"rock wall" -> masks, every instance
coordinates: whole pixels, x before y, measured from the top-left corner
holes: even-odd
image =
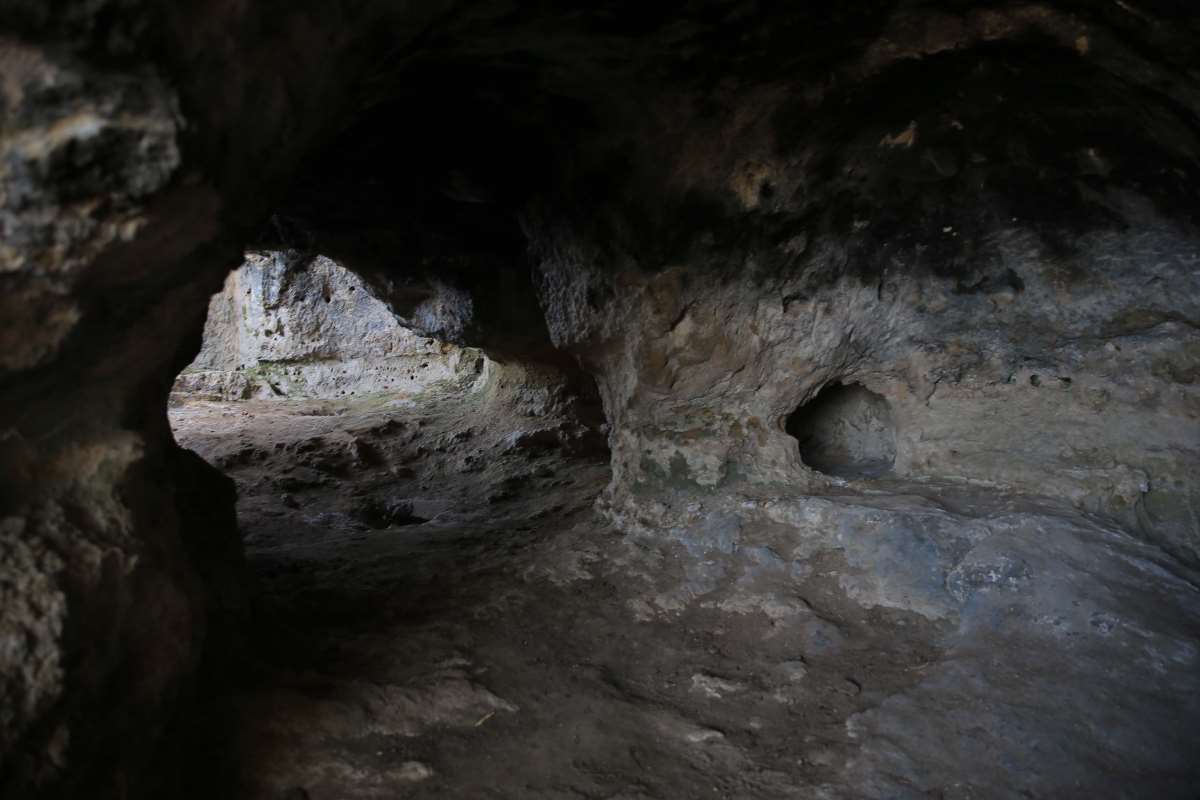
[[[421,336],[401,326],[393,313],[356,276],[324,257],[301,258],[278,252],[248,255],[244,264],[228,276],[223,290],[211,299],[201,349],[194,361],[181,373],[173,388],[173,397],[234,400],[252,397],[333,398],[382,393],[394,396],[415,393],[437,382],[477,373],[483,354]]]
[[[582,187],[611,179],[612,164],[579,170],[579,182],[524,217],[540,262],[538,286],[552,340],[596,370],[614,432],[612,501],[624,518],[646,516],[645,498],[681,494],[717,507],[746,493],[844,491],[845,483],[805,468],[785,425],[790,414],[828,385],[858,383],[887,400],[895,429],[894,478],[964,483],[1067,499],[1081,509],[1109,516],[1193,565],[1200,559],[1200,405],[1197,375],[1200,309],[1197,92],[1189,80],[1164,77],[1155,88],[1145,82],[1155,68],[1100,26],[1048,12],[998,11],[966,16],[966,24],[895,14],[874,43],[846,60],[828,82],[803,93],[785,81],[761,78],[650,100],[663,116],[644,130],[619,179],[634,186],[601,218],[572,203]],[[923,38],[902,44],[919,18]],[[1053,85],[1032,79],[1052,69]]]
[[[1195,233],[1171,224],[1144,207],[1133,206],[1127,229],[1083,235],[1072,254],[1053,253],[1043,239],[1013,218],[972,235],[969,277],[916,276],[904,270],[953,231],[932,221],[910,245],[888,242],[890,268],[872,284],[846,272],[852,265],[842,247],[815,240],[796,266],[755,285],[738,279],[689,280],[681,267],[658,274],[594,278],[616,288],[604,315],[588,313],[607,332],[601,346],[588,342],[615,431],[613,497],[633,513],[641,497],[679,491],[703,495],[794,487],[823,494],[841,484],[805,467],[785,424],[789,415],[830,383],[859,383],[886,399],[895,423],[894,477],[962,482],[1069,499],[1082,509],[1117,517],[1149,539],[1195,564],[1200,555],[1200,498],[1193,476],[1200,467],[1200,394],[1195,383],[1198,243]],[[767,250],[729,256],[752,261],[779,256]],[[1067,276],[1093,273],[1102,264],[1104,279],[1094,282]],[[576,323],[565,331],[564,343],[586,329]],[[1020,290],[1002,280],[1010,271]]]
[[[205,643],[223,641],[217,629],[240,612],[239,558],[231,481],[172,446],[163,403],[169,384],[164,375],[189,360],[187,337],[203,325],[203,307],[227,269],[215,229],[216,201],[209,187],[181,180],[183,123],[176,90],[150,64],[125,58],[100,67],[78,47],[22,40],[8,27],[46,10],[4,3],[0,13],[0,272],[0,558],[0,796],[66,796],[90,792],[110,798],[139,790],[181,703],[187,703]],[[99,14],[61,9],[64,38],[81,35],[69,25]],[[117,24],[111,31],[115,47],[122,38]]]

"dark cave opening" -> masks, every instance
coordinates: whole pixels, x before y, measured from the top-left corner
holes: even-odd
[[[167,413],[177,442],[231,477],[238,486],[238,514],[249,561],[271,574],[276,558],[291,559],[309,532],[319,540],[331,535],[351,538],[472,516],[475,507],[497,510],[539,478],[555,477],[549,488],[570,484],[540,462],[580,458],[602,465],[607,456],[602,413],[594,382],[582,374],[566,374],[553,367],[492,360],[479,349],[454,345],[409,328],[355,272],[328,258],[283,251],[250,252],[210,302],[200,352],[175,380]]]
[[[785,431],[798,441],[801,458],[804,464],[823,473],[845,478],[865,478],[882,476],[892,469],[896,454],[895,427],[891,408],[883,397],[860,384],[835,382],[823,387],[813,398],[796,409],[786,420]]]
[[[304,726],[355,729],[354,711],[330,710],[326,694],[361,698],[364,676],[395,662],[396,654],[419,640],[424,651],[404,677],[380,678],[387,691],[405,691],[410,710],[435,724],[473,725],[513,710],[500,698],[465,681],[472,676],[454,665],[461,630],[479,627],[477,605],[491,597],[517,598],[533,608],[562,605],[538,592],[529,596],[516,576],[539,561],[545,548],[589,520],[593,502],[611,476],[596,383],[583,373],[566,373],[553,366],[490,359],[482,350],[449,344],[406,328],[355,272],[330,259],[279,252],[252,252],[211,300],[201,351],[175,382],[168,413],[177,443],[222,471],[236,492],[236,515],[249,595],[237,623],[236,641],[203,676],[209,700],[181,735],[197,755],[187,762],[187,798],[276,792],[259,777],[291,761],[291,755],[273,749],[271,730],[282,713]],[[524,668],[525,647],[495,623],[493,637],[476,630],[474,648],[517,672]],[[390,779],[405,784],[429,779],[431,754],[387,749],[402,762]],[[298,787],[284,787],[284,796],[309,797]],[[531,673],[519,680],[549,681]]]

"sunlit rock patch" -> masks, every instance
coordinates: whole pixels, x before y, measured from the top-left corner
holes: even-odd
[[[172,390],[173,399],[237,399],[305,398],[328,399],[384,393],[392,396],[416,393],[435,383],[482,371],[484,356],[477,350],[463,349],[416,333],[401,325],[392,312],[352,273],[327,258],[272,252],[250,254],[240,268],[230,273],[223,290],[211,299],[201,351],[182,372]]]

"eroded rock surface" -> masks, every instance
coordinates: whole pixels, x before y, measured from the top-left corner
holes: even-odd
[[[332,398],[365,394],[409,395],[437,381],[452,381],[463,371],[483,370],[482,353],[449,345],[417,334],[401,325],[393,313],[356,277],[329,259],[276,252],[252,255],[226,279],[224,289],[210,300],[203,344],[199,354],[177,379],[172,392],[179,397],[235,400],[253,397]]]

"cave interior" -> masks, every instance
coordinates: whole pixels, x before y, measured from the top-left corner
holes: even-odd
[[[522,800],[1196,798],[1200,782],[1200,14],[1185,0],[867,0],[536,3],[358,0],[0,0],[0,798],[319,800],[448,797]]]

